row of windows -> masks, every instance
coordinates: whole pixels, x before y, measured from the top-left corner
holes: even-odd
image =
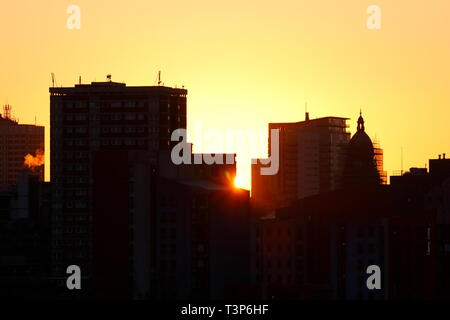
[[[87,233],[88,229],[87,227],[69,227],[67,228],[55,228],[55,233],[59,233],[60,234],[64,232],[65,233],[75,233],[79,234],[83,233]]]
[[[88,168],[87,164],[65,164],[65,169],[71,171],[75,170],[78,171],[84,171],[88,169]]]
[[[24,155],[28,153],[34,153],[37,148],[42,149],[42,143],[36,142],[36,143],[29,145],[30,144],[25,145],[21,145],[13,144],[9,146],[0,146],[0,150],[3,150],[7,152],[10,150],[15,153],[24,153]]]
[[[83,184],[88,182],[88,178],[86,177],[65,177],[61,178],[57,177],[59,178],[55,178],[55,182],[58,183],[64,182],[69,184],[78,183]]]
[[[74,208],[79,209],[83,209],[87,208],[87,202],[85,201],[81,201],[82,200],[78,201],[69,201],[65,202],[64,207],[70,209]]]
[[[65,152],[64,154],[65,158],[70,159],[87,159],[88,157],[88,152],[83,152],[79,151],[81,152]],[[58,158],[58,155],[56,155],[56,158]]]
[[[21,166],[23,164],[26,153],[22,156],[14,157],[8,157],[5,159],[5,163],[9,163],[14,162],[15,165]]]
[[[148,140],[144,139],[101,139],[101,145],[104,146],[110,146],[108,145],[115,146],[123,146],[121,145],[128,146],[137,146],[135,145],[141,146],[145,146]],[[156,147],[157,145],[157,141],[156,139],[151,141],[153,146]]]
[[[101,120],[106,121],[110,120],[115,121],[123,120],[128,121],[137,121],[135,120],[141,121],[149,119],[152,120],[157,120],[160,118],[156,115],[150,114],[148,117],[146,113],[116,113],[96,115],[89,116],[88,114],[79,113],[77,114],[65,114],[63,119],[67,121],[85,121],[89,119],[94,120]],[[58,120],[60,117],[54,116],[54,120]]]
[[[87,194],[87,190],[85,189],[65,189],[64,192],[65,196],[69,197],[78,196],[86,196]],[[60,193],[57,194],[60,195]]]
[[[147,127],[131,126],[105,126],[101,128],[101,133],[114,133],[118,134],[125,133],[143,133],[150,132],[155,133],[159,131],[155,124],[155,126],[148,127],[148,131]],[[88,126],[75,126],[73,127],[65,127],[65,132],[68,134],[86,134],[88,130]],[[100,132],[100,128],[90,128],[94,132]]]
[[[64,256],[68,259],[79,258],[86,258],[87,256],[86,254],[82,252],[77,253],[73,253],[69,252]],[[61,259],[62,258],[62,254],[58,253],[53,253],[53,258],[57,260]]]
[[[88,141],[85,139],[65,139],[65,146],[84,146],[88,145]]]
[[[61,108],[62,107],[68,109],[78,109],[87,108],[88,106],[92,108],[97,107],[125,108],[144,108],[148,107],[149,103],[148,101],[136,100],[126,101],[110,101],[92,102],[82,101],[68,101],[57,103],[57,107]],[[155,106],[158,104],[157,101],[151,101],[151,105]]]
[[[53,242],[54,246],[85,246],[89,244],[88,240],[84,239],[78,239],[74,240],[54,240]]]
[[[118,134],[125,133],[145,133],[146,131],[146,127],[137,127],[133,126],[131,127],[103,127],[101,131],[103,133],[114,133]],[[155,127],[150,127],[149,130],[151,132],[157,132],[157,128]]]
[[[272,262],[272,260],[268,259],[266,262],[266,267],[269,269],[273,268],[271,267],[281,268],[285,267],[286,268],[290,268],[294,265],[293,264],[291,260],[287,260],[286,259],[285,264],[282,259],[278,259],[278,260]],[[303,270],[304,266],[304,264],[303,260],[297,260],[295,266],[297,269],[302,270]],[[256,267],[260,269],[261,265],[259,260],[260,259],[256,260]]]
[[[66,221],[86,221],[91,220],[87,218],[89,217],[83,214],[81,215],[64,215],[58,214],[53,217],[55,217],[55,221],[62,221],[66,219]]]

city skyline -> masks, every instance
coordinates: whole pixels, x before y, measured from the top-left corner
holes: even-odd
[[[205,129],[216,128],[266,129],[269,122],[294,122],[303,120],[306,101],[312,118],[331,116],[350,117],[350,132],[355,132],[357,115],[361,107],[368,124],[366,130],[372,139],[379,140],[385,152],[385,168],[389,175],[400,169],[403,149],[403,170],[413,167],[423,167],[426,160],[447,151],[445,143],[450,137],[444,122],[450,112],[446,106],[450,103],[448,85],[450,43],[444,41],[450,22],[444,18],[450,7],[446,1],[435,1],[431,7],[426,1],[400,2],[377,1],[381,11],[382,26],[380,30],[369,30],[366,25],[368,2],[352,1],[337,4],[330,1],[295,3],[288,1],[277,3],[243,4],[235,2],[216,4],[200,1],[178,4],[167,17],[170,4],[135,1],[126,4],[78,1],[81,12],[81,29],[69,30],[66,26],[68,3],[54,4],[47,0],[39,3],[18,1],[2,4],[0,11],[3,15],[0,27],[5,31],[2,43],[2,71],[0,85],[3,89],[2,104],[9,103],[20,123],[36,123],[46,127],[46,145],[49,145],[48,89],[51,85],[50,73],[55,72],[58,86],[72,86],[81,77],[83,83],[103,80],[106,74],[112,74],[112,80],[130,85],[154,85],[159,69],[166,86],[184,86],[188,91],[188,129],[193,128],[196,120],[202,121]],[[230,152],[214,145],[200,146],[203,152]],[[251,158],[264,157],[265,143],[256,154],[250,154]],[[46,178],[49,178],[49,149],[46,149]],[[242,185],[249,187],[249,180]]]

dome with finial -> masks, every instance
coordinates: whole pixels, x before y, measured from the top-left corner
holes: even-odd
[[[347,150],[347,157],[344,172],[344,182],[346,186],[356,185],[379,184],[380,180],[374,159],[374,149],[372,141],[365,131],[364,120],[361,111],[357,123],[357,130],[349,142]]]
[[[362,159],[372,160],[374,155],[374,150],[372,142],[370,138],[365,131],[364,120],[360,111],[360,115],[357,122],[357,132],[354,134],[349,143],[349,152],[351,157]]]

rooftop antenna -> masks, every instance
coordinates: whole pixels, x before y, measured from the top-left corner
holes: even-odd
[[[5,104],[3,107],[3,114],[4,118],[9,119],[11,119],[11,106],[9,104]]]
[[[158,85],[161,85],[162,84],[161,77],[161,71],[159,71],[158,74]]]
[[[309,115],[309,113],[307,107],[307,102],[305,102],[305,121],[309,121],[310,120]]]
[[[403,175],[403,147],[401,147],[401,175]]]
[[[113,81],[112,80],[112,75],[111,74],[107,74],[107,76],[106,77],[109,82]]]
[[[56,82],[56,78],[54,73],[52,71],[51,75],[52,81],[52,87],[55,87]]]
[[[81,86],[81,76],[79,76],[79,83]]]

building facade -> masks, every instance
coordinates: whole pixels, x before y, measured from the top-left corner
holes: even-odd
[[[20,124],[15,120],[11,118],[9,105],[5,105],[3,115],[0,115],[0,190],[6,191],[10,187],[16,184],[21,170],[27,168],[24,163],[26,155],[44,154],[44,127],[42,126]],[[44,179],[44,165],[43,162],[38,165],[30,167],[39,177],[42,182]]]
[[[169,154],[161,152],[157,167],[148,162],[149,153],[141,151],[101,151],[94,154],[93,177],[93,296],[99,298],[169,299],[221,299],[227,297],[236,297],[240,292],[240,286],[250,283],[250,255],[249,192],[234,188],[235,165],[173,165],[170,161]],[[113,182],[109,174],[115,172]],[[115,156],[117,161],[107,161]]]
[[[260,165],[252,165],[252,202],[256,208],[260,207],[271,210],[278,207],[286,206],[298,199],[338,189],[342,186],[342,174],[345,162],[346,148],[350,139],[350,134],[347,129],[347,118],[331,117],[312,119],[307,115],[305,121],[290,123],[269,123],[269,131],[275,129],[279,130],[279,170],[277,174],[272,176],[263,176],[259,174]],[[269,133],[269,156],[271,153],[271,142]]]
[[[125,84],[108,81],[82,84],[64,88],[50,88],[51,128],[51,176],[53,188],[53,273],[56,279],[64,280],[66,267],[73,264],[80,266],[84,277],[89,279],[92,272],[93,236],[92,222],[93,218],[93,169],[94,153],[104,151],[141,151],[149,153],[148,162],[156,164],[159,151],[170,149],[173,144],[170,139],[173,130],[186,127],[186,100],[187,90],[160,86],[129,87]],[[110,172],[112,183],[114,179],[114,172]],[[113,155],[108,161],[116,161]]]

